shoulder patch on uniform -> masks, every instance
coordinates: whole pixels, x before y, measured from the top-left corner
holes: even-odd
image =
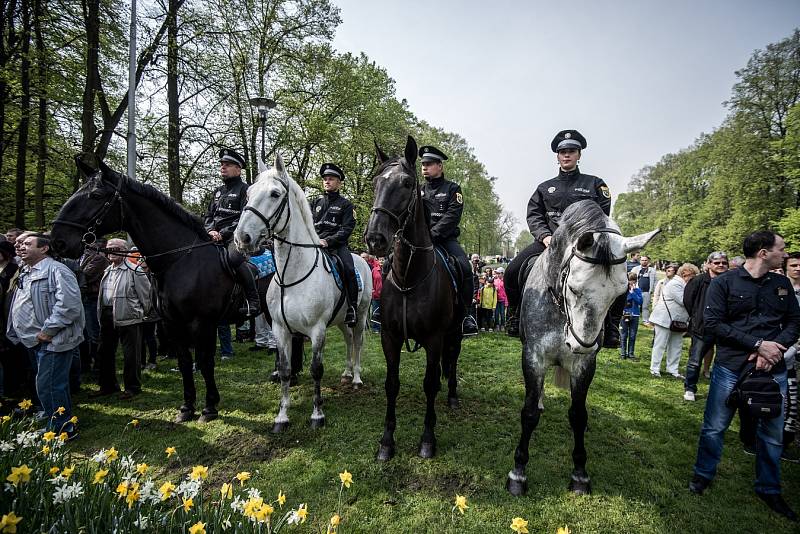
[[[611,196],[609,188],[607,186],[603,185],[604,186],[600,186],[600,190],[603,196],[607,198],[611,198]]]
[[[780,296],[786,296],[789,294],[789,290],[787,288],[783,287],[778,287],[777,290],[777,295]]]
[[[551,194],[555,192],[557,187],[551,186],[547,189],[547,192]]]
[[[463,197],[461,193],[460,192],[456,192],[456,202],[459,204],[463,204]]]
[[[321,205],[317,205],[315,209],[316,212],[320,212],[322,208],[322,206]]]

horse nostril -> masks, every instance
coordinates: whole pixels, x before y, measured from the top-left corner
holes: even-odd
[[[241,237],[241,241],[245,244],[249,244],[251,242],[251,238],[249,234],[247,233],[242,233]]]

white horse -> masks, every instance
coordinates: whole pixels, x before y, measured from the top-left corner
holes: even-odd
[[[243,212],[234,235],[235,244],[241,251],[254,252],[268,237],[274,240],[274,254],[277,271],[268,289],[266,300],[273,323],[273,331],[277,339],[282,394],[279,412],[273,427],[273,432],[281,432],[288,427],[291,338],[293,333],[302,333],[311,339],[313,357],[310,369],[315,385],[311,426],[316,429],[325,425],[320,385],[323,372],[322,357],[328,326],[335,325],[342,331],[347,347],[347,364],[342,376],[343,384],[351,380],[354,388],[361,387],[361,351],[372,290],[371,269],[361,257],[353,255],[354,265],[364,285],[359,293],[356,325],[351,329],[344,324],[347,304],[343,291],[336,286],[329,263],[320,246],[320,240],[314,228],[311,210],[302,189],[287,174],[280,156],[276,156],[275,167],[269,168],[259,160],[259,178],[248,190],[248,202]]]

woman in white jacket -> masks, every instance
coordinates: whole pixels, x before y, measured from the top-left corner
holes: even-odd
[[[675,321],[688,322],[689,315],[683,304],[683,295],[685,286],[688,281],[699,273],[699,269],[691,264],[685,263],[677,269],[677,273],[664,287],[650,317],[650,322],[654,327],[654,342],[652,352],[650,370],[652,376],[661,377],[660,368],[664,353],[666,349],[666,372],[678,380],[684,378],[678,371],[681,356],[683,333],[670,331],[670,322]]]

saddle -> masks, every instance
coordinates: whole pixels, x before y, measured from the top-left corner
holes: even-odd
[[[454,289],[457,293],[459,288],[458,280],[464,280],[464,273],[461,272],[460,265],[452,255],[450,255],[448,251],[442,247],[435,245],[435,251],[439,256],[449,276]]]
[[[521,268],[518,273],[518,286],[521,293],[524,288],[528,277],[536,261],[541,255],[541,253],[533,255],[525,262]]]
[[[323,251],[324,264],[327,270],[331,273],[337,286],[340,291],[344,290],[343,280],[341,274],[343,272],[344,268],[342,261],[338,256],[331,254],[324,250]],[[363,292],[363,281],[358,270],[356,268],[355,273],[358,290]]]

